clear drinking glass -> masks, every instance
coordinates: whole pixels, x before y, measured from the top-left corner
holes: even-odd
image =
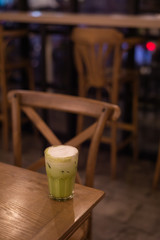
[[[75,180],[77,170],[78,158],[78,149],[74,147],[66,145],[60,145],[56,146],[51,146],[45,149],[45,161],[46,171],[48,179],[49,191],[49,197],[56,200],[62,201],[73,198],[73,195]]]

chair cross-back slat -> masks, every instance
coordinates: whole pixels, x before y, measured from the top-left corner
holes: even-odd
[[[61,142],[56,136],[53,132],[47,125],[43,120],[36,112],[33,108],[27,107],[22,107],[23,110],[30,120],[32,121],[42,134],[48,141],[51,145],[57,145],[62,144]]]
[[[71,145],[77,147],[82,143],[88,139],[90,139],[90,144],[88,152],[88,156],[86,160],[86,185],[92,187],[94,180],[94,173],[98,151],[100,142],[103,132],[105,126],[107,121],[111,121],[117,120],[120,114],[120,110],[118,106],[95,100],[79,97],[60,94],[31,91],[19,90],[14,90],[9,92],[8,97],[9,102],[11,103],[13,125],[13,145],[15,165],[22,166],[21,139],[21,119],[20,112],[23,111],[40,131],[47,140],[52,145],[62,144],[61,142],[54,133],[35,110],[35,108],[46,109],[58,110],[66,112],[75,113],[84,115],[95,118],[95,122],[88,126],[77,135],[70,140],[63,144]],[[42,157],[39,161],[34,163],[29,169],[35,170],[45,163]]]
[[[98,123],[95,123],[91,125],[91,126],[84,130],[76,136],[71,139],[64,144],[69,145],[71,145],[75,147],[77,147],[82,143],[88,139],[92,137],[93,134],[96,127],[96,124]]]
[[[36,127],[41,133],[48,141],[51,145],[56,145],[63,144],[58,138],[57,137],[44,121],[37,113],[33,108],[27,107],[22,107],[22,109],[28,117],[35,125]],[[88,139],[92,137],[93,134],[96,127],[96,122],[76,136],[65,143],[64,144],[69,145],[71,145],[77,147],[82,143]]]

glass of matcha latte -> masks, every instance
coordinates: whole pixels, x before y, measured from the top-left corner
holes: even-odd
[[[77,170],[78,158],[78,152],[77,148],[71,146],[65,145],[60,145],[56,146],[51,146],[45,149],[45,161],[46,171],[48,179],[49,191],[49,197],[56,200],[62,201],[73,198],[74,184]]]

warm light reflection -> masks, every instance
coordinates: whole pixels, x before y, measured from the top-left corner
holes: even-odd
[[[160,14],[156,14],[156,18],[160,18]]]

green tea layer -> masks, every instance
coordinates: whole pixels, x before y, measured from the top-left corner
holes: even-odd
[[[61,145],[57,146],[54,146],[50,147],[45,150],[45,159],[46,171],[48,178],[50,197],[52,197],[56,199],[65,199],[69,198],[72,194],[74,186],[75,178],[77,170],[78,158],[78,150],[75,148],[71,146]]]
[[[74,188],[75,176],[71,176],[73,177],[63,178],[65,179],[61,178],[58,178],[48,177],[49,187],[50,197],[52,197],[56,199],[57,197],[57,199],[66,198],[66,199],[68,198],[72,195],[73,189]]]

